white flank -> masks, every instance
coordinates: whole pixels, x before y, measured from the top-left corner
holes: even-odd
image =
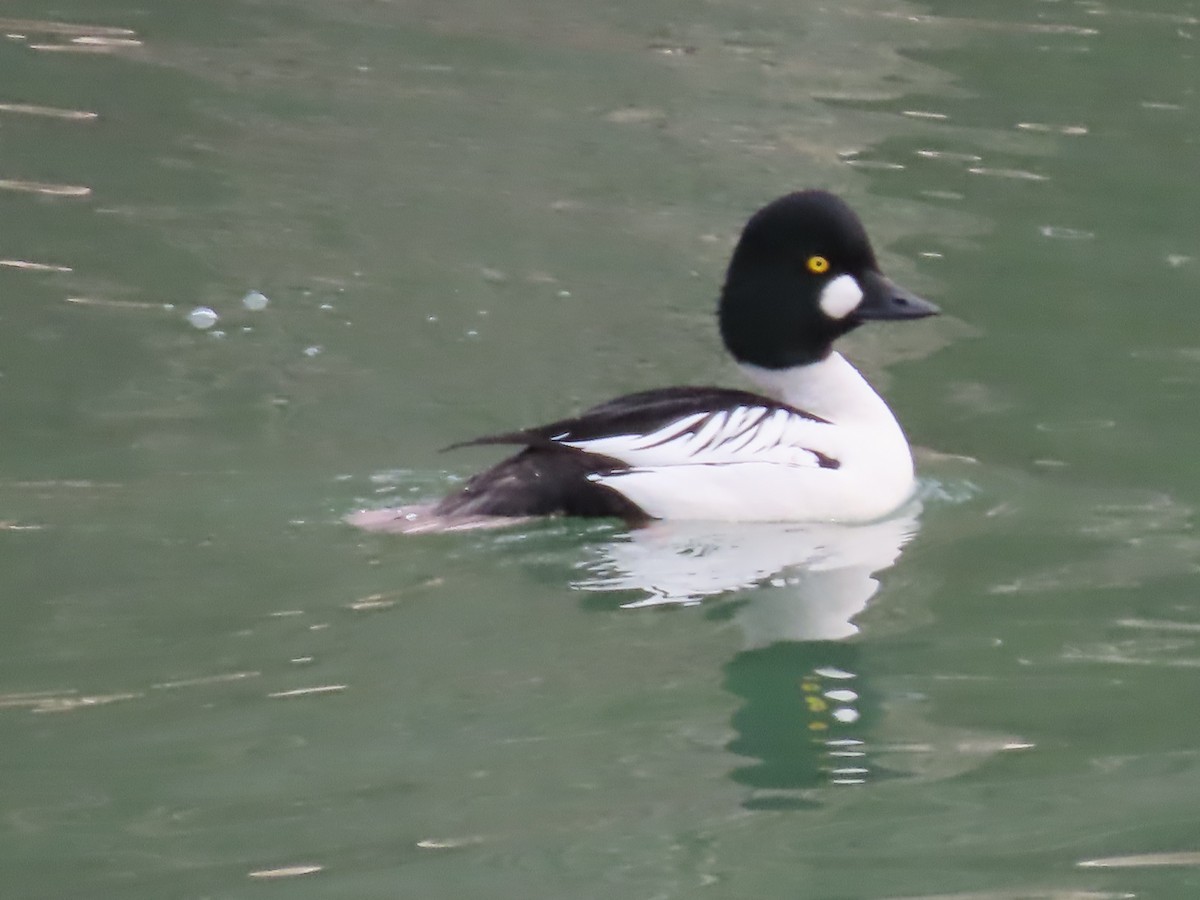
[[[823,312],[829,317],[835,319],[843,319],[858,306],[863,297],[863,292],[857,281],[851,275],[840,275],[829,282],[821,292],[819,304]]]
[[[711,414],[712,420],[702,424],[703,414],[686,417],[652,434],[614,436],[572,445],[621,459],[633,468],[593,479],[622,493],[652,516],[667,519],[746,521],[871,521],[887,515],[911,497],[914,485],[912,457],[908,444],[891,410],[855,368],[836,352],[820,362],[787,370],[770,370],[746,365],[741,368],[773,397],[827,420],[817,422],[782,410],[769,413],[762,407],[743,407]],[[838,463],[838,468],[822,468],[813,450]],[[693,427],[696,434],[679,433]]]

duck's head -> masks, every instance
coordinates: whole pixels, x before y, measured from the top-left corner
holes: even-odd
[[[740,362],[770,369],[783,369],[815,362],[828,356],[836,339],[867,321],[916,319],[939,313],[938,307],[890,281],[880,272],[868,236],[858,216],[837,195],[821,190],[804,190],[779,198],[754,214],[746,224],[729,265],[718,308],[721,334],[729,351]]]

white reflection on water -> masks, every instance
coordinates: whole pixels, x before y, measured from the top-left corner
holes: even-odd
[[[672,604],[693,604],[712,596],[765,583],[777,590],[759,591],[737,615],[750,648],[776,641],[840,640],[858,632],[852,619],[863,610],[879,586],[874,574],[893,565],[905,544],[916,534],[921,505],[916,501],[886,520],[864,525],[843,525],[823,523],[735,523],[659,522],[599,547],[599,558],[584,564],[592,575],[573,584],[579,589],[591,591],[636,591],[645,595],[624,605],[628,608]]]
[[[1161,852],[1083,860],[1077,863],[1078,867],[1093,868],[1125,868],[1159,866],[1200,866],[1200,851],[1183,851],[1181,852]]]
[[[643,596],[623,604],[625,608],[696,604],[712,596],[755,586],[733,615],[744,636],[745,648],[724,665],[726,689],[743,700],[731,722],[736,735],[727,748],[747,760],[730,776],[750,789],[745,802],[749,808],[803,808],[816,800],[809,792],[823,783],[841,786],[864,785],[874,766],[860,728],[862,697],[854,647],[837,643],[859,631],[853,621],[879,589],[876,573],[893,565],[907,542],[917,533],[921,504],[917,500],[888,519],[868,524],[658,522],[600,546],[597,558],[583,565],[592,575],[574,584],[583,591],[634,591]]]

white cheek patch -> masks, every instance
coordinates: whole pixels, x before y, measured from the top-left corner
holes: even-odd
[[[839,320],[844,318],[856,308],[863,298],[863,292],[856,280],[851,275],[840,275],[829,282],[821,292],[819,299],[820,309],[830,318]]]

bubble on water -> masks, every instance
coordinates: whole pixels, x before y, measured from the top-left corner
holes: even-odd
[[[1078,229],[1049,225],[1045,225],[1040,227],[1040,233],[1045,237],[1054,239],[1075,240],[1089,240],[1095,237],[1095,232]]]
[[[950,151],[927,149],[921,149],[916,151],[917,156],[925,159],[949,161],[952,162],[973,163],[982,161],[982,157],[978,155],[974,154]]]
[[[217,314],[213,309],[204,306],[200,306],[191,310],[186,317],[187,321],[194,327],[203,330],[208,329],[215,325],[219,318]]]
[[[263,310],[268,306],[269,302],[268,298],[262,293],[256,290],[252,290],[242,298],[242,303],[245,308],[252,311],[259,311]]]
[[[1021,130],[1042,133],[1056,133],[1071,136],[1086,135],[1089,130],[1085,125],[1055,125],[1033,122],[1021,122],[1016,124],[1016,128]]]
[[[323,865],[296,865],[270,869],[258,870],[247,873],[247,877],[257,879],[273,879],[304,876],[317,873],[323,870]]]
[[[1009,179],[1041,182],[1049,180],[1048,176],[1026,170],[977,166],[968,168],[969,173],[981,175]]]
[[[854,167],[864,169],[887,171],[898,171],[907,168],[904,164],[883,160],[846,159],[844,164]]]
[[[1035,428],[1041,432],[1070,434],[1087,433],[1112,429],[1117,425],[1115,420],[1103,418],[1080,418],[1036,423]]]
[[[1068,467],[1069,464],[1063,460],[1048,458],[1039,458],[1032,460],[1033,465],[1049,468],[1063,468]]]
[[[319,345],[312,345],[305,348],[303,352],[306,357],[314,357],[323,352],[323,348]]]

